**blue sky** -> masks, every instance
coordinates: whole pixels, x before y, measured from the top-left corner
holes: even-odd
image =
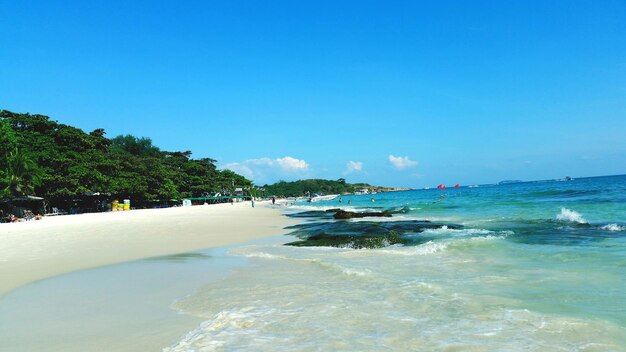
[[[40,113],[87,131],[104,127],[110,138],[123,133],[149,137],[163,150],[192,150],[195,157],[217,158],[220,167],[229,167],[252,178],[258,183],[316,177],[393,186],[421,187],[447,183],[490,183],[505,179],[539,179],[626,173],[626,2],[622,1],[257,1],[0,1],[0,108],[21,112]]]

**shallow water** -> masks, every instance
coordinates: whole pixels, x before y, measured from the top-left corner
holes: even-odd
[[[159,350],[178,338],[201,320],[192,316],[179,314],[170,307],[176,298],[185,296],[201,284],[224,277],[236,266],[244,265],[245,259],[225,255],[226,249],[217,248],[198,253],[189,253],[151,258],[144,260],[76,272],[33,283],[17,289],[0,299],[0,351],[14,352],[59,351],[67,352],[78,351],[142,351]]]
[[[377,228],[398,230],[404,242],[382,248],[354,249],[342,242],[337,246],[292,247],[279,245],[253,245],[232,250],[230,255],[248,257],[253,265],[241,268],[222,281],[204,287],[176,304],[176,308],[205,321],[164,351],[256,350],[260,351],[315,350],[549,351],[626,351],[626,185],[626,177],[608,177],[559,182],[540,182],[448,190],[446,199],[436,204],[443,191],[435,190],[377,194],[373,204],[368,196],[343,196],[343,207],[349,198],[354,211],[395,209],[397,213],[390,219],[369,218],[356,221],[333,221],[327,214],[310,211],[336,208],[338,201],[298,205],[290,211],[309,211],[299,216],[309,222],[294,229],[301,240],[323,233],[328,236],[373,236]],[[415,220],[438,221],[435,228],[416,228]]]

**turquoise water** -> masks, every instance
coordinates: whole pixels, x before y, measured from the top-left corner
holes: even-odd
[[[361,196],[344,196],[341,201],[297,204],[286,211],[304,221],[287,240],[306,240],[312,236],[382,236],[393,233],[397,241],[383,242],[383,247],[357,249],[343,241],[339,247],[327,246],[294,247],[276,244],[251,245],[233,249],[230,255],[249,258],[251,265],[241,268],[223,280],[207,285],[175,303],[180,312],[201,318],[203,322],[164,351],[256,350],[261,351],[394,350],[447,351],[626,351],[626,176],[581,179],[484,186],[472,188],[421,190]],[[336,220],[322,210],[338,208],[355,211],[393,211],[392,218],[367,218],[356,220]]]
[[[0,351],[77,351],[94,350],[139,351],[161,349],[167,352],[196,351],[626,351],[626,176],[578,179],[565,182],[550,181],[440,190],[423,190],[342,197],[342,202],[298,203],[283,210],[303,222],[293,227],[290,235],[274,237],[238,246],[150,259],[72,273],[27,285],[10,293],[0,301]],[[328,210],[340,207],[351,212],[391,212],[393,217],[335,221]],[[290,246],[285,243],[304,242],[323,234],[328,246]],[[362,238],[382,239],[369,247],[354,245]]]

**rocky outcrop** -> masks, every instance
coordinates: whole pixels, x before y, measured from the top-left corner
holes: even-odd
[[[392,213],[387,211],[377,212],[354,212],[339,210],[335,212],[333,217],[336,219],[350,219],[355,218],[376,217],[392,217]]]
[[[300,240],[285,244],[292,246],[324,246],[359,249],[364,248],[379,248],[397,244],[410,246],[428,242],[430,238],[418,235],[426,229],[436,229],[445,226],[449,229],[461,229],[460,225],[437,223],[426,221],[414,220],[410,221],[387,221],[383,222],[363,221],[336,221],[300,224],[290,227],[294,231],[289,234],[299,238]]]

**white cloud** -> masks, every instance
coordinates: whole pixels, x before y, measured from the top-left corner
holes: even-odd
[[[346,169],[345,174],[346,174],[354,172],[358,172],[362,171],[363,167],[363,163],[358,161],[349,161],[346,166]]]
[[[262,158],[254,159],[249,159],[243,162],[242,164],[257,166],[261,166],[276,167],[283,169],[285,171],[290,171],[307,170],[309,166],[304,160],[298,159],[288,156],[283,158],[271,159],[266,157]]]
[[[292,157],[288,156],[287,156],[283,158],[279,158],[275,160],[277,164],[285,170],[287,171],[306,170],[307,170],[309,166],[304,160],[296,159]]]
[[[240,174],[245,177],[259,183],[272,182],[284,177],[287,178],[295,176],[301,176],[309,170],[309,165],[305,160],[294,158],[290,156],[286,156],[282,158],[271,159],[266,157],[255,159],[249,159],[242,162],[235,162],[224,165],[223,169],[228,169]]]
[[[403,157],[399,156],[389,155],[388,159],[394,168],[398,170],[402,170],[415,167],[417,164],[417,162],[409,159],[407,155]]]

